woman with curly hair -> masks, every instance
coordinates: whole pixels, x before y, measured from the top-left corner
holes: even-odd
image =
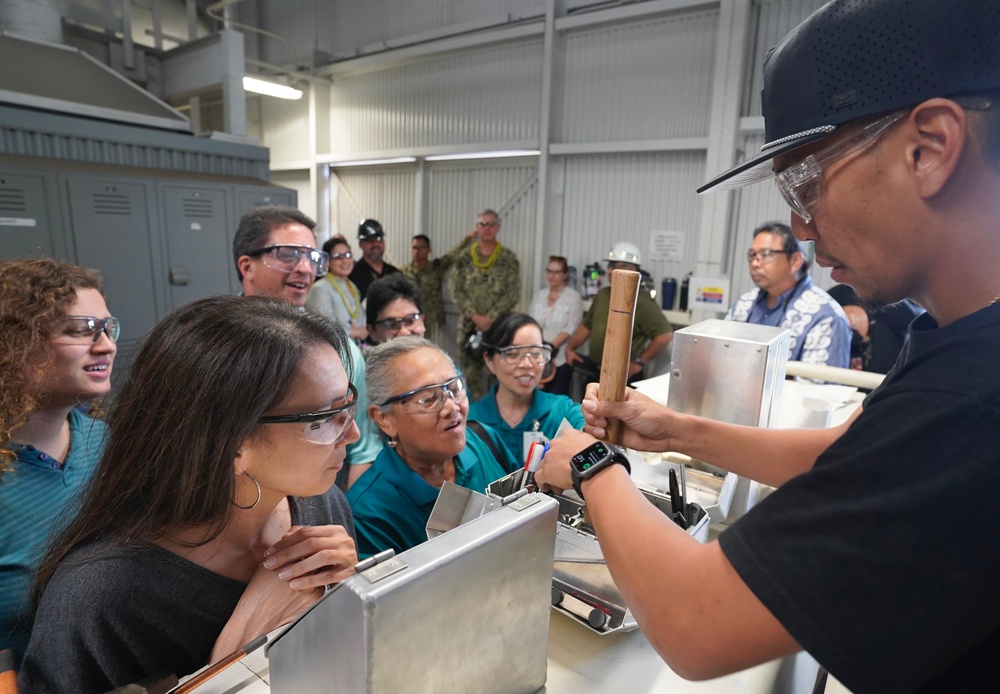
[[[108,311],[98,278],[86,269],[57,260],[45,259],[0,263],[0,520],[0,649],[13,648],[17,660],[23,655],[29,634],[27,620],[31,582],[50,535],[61,528],[72,514],[78,491],[89,478],[103,449],[105,425],[81,412],[77,406],[101,399],[108,391],[120,325]]]

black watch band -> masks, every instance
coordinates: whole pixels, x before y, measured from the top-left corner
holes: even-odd
[[[580,497],[584,498],[582,490],[582,481],[595,475],[602,470],[616,464],[622,465],[630,475],[631,469],[628,459],[621,449],[616,446],[598,441],[574,456],[570,462],[570,471],[574,489]]]

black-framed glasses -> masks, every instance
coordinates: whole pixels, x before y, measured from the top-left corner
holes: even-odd
[[[259,418],[257,422],[262,424],[283,423],[304,423],[304,439],[309,442],[321,445],[330,445],[338,443],[344,439],[354,421],[358,397],[358,392],[354,384],[348,383],[348,402],[342,406],[314,413],[279,415],[266,415]]]
[[[481,221],[476,223],[478,227],[486,227],[490,228],[499,226],[499,221]]]
[[[288,245],[275,245],[251,251],[247,255],[251,257],[260,257],[269,268],[282,272],[289,273],[296,271],[303,259],[307,261],[313,275],[322,275],[327,272],[329,264],[329,256],[326,252],[306,246]]]
[[[780,255],[790,255],[795,252],[784,249],[775,249],[765,248],[757,251],[750,249],[747,254],[747,259],[750,264],[756,260],[758,260],[762,263],[766,263]]]
[[[118,319],[112,316],[102,319],[91,316],[66,316],[64,323],[59,335],[65,341],[69,341],[80,344],[96,343],[103,332],[112,342],[116,342],[120,334],[120,323]]]
[[[329,260],[350,259],[354,258],[351,251],[344,252],[334,253],[329,256]]]
[[[409,391],[389,398],[378,406],[384,407],[398,402],[406,414],[430,414],[440,412],[449,396],[457,405],[467,400],[467,391],[466,382],[463,376],[457,376],[443,383],[430,385]]]
[[[389,331],[397,331],[403,327],[412,327],[423,319],[423,314],[419,312],[398,318],[389,318],[376,321],[372,324],[378,328]]]
[[[549,345],[541,345],[514,345],[498,349],[497,353],[500,359],[508,366],[517,366],[526,358],[530,361],[532,365],[543,365],[551,361],[552,349]]]

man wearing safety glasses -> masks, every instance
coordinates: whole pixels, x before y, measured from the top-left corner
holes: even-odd
[[[1000,521],[996,509],[1000,472],[1000,113],[1000,3],[990,0],[839,0],[825,5],[785,37],[764,61],[762,96],[766,143],[761,153],[703,186],[702,192],[772,179],[792,208],[791,225],[797,239],[814,241],[817,262],[871,305],[883,305],[909,297],[927,310],[909,325],[910,339],[890,373],[848,423],[833,429],[774,430],[739,427],[678,413],[630,390],[622,403],[599,403],[593,388],[583,404],[588,433],[574,432],[555,440],[535,481],[552,487],[580,489],[612,575],[650,642],[678,673],[690,678],[710,678],[805,650],[852,692],[1000,692],[1000,607],[995,583],[1000,572]],[[570,459],[604,433],[609,415],[622,419],[624,445],[644,451],[677,451],[779,488],[709,544],[701,545],[647,504],[614,456],[599,468],[570,471]]]
[[[317,248],[313,232],[315,222],[295,208],[276,206],[263,206],[249,212],[242,217],[233,244],[233,253],[239,278],[246,296],[261,295],[282,298],[296,306],[304,306],[308,292],[316,277],[324,275],[328,269],[329,255]]]

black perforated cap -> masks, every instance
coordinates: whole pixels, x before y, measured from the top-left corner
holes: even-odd
[[[983,92],[1000,88],[1000,0],[836,0],[823,6],[796,28],[768,53],[763,65],[762,111],[765,119],[765,142],[760,153],[705,184],[697,192],[736,188],[773,177],[770,162],[777,155],[830,135],[840,124],[914,105],[931,98]]]

